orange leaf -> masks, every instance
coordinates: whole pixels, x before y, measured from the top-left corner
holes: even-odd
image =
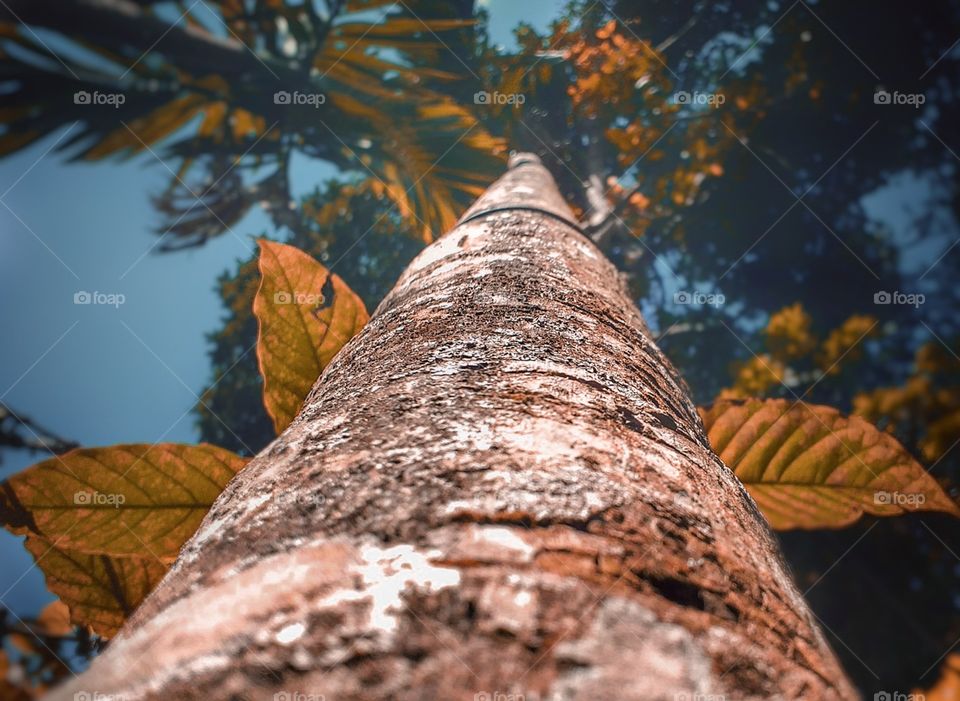
[[[259,263],[261,282],[254,301],[253,310],[259,325],[257,356],[263,380],[263,401],[278,434],[294,419],[308,393],[324,369],[338,352],[366,323],[369,317],[362,301],[339,276],[333,274],[307,254],[291,246],[262,239]]]
[[[60,549],[112,556],[147,556],[171,563],[181,547],[194,532],[211,505],[229,481],[246,463],[247,459],[213,445],[133,444],[101,448],[80,449],[43,461],[5,481],[0,490],[0,524],[15,534],[40,536],[53,542]]]
[[[933,687],[926,691],[916,690],[911,694],[914,698],[925,701],[960,701],[960,653],[950,653],[941,665],[940,677]]]
[[[73,628],[68,607],[60,600],[55,600],[49,604],[41,611],[36,620],[37,629],[45,635],[56,636],[64,636],[69,634]]]
[[[142,556],[124,556],[112,557],[59,548],[54,543],[41,537],[27,537],[25,544],[44,573],[48,589],[69,607],[71,621],[76,625],[89,626],[102,637],[113,637],[127,618],[155,587],[166,573],[167,565],[146,553]]]
[[[960,509],[926,471],[895,438],[856,416],[847,417],[831,407],[779,400],[720,400],[700,412],[714,451],[732,469],[750,493],[771,525],[778,530],[846,527],[866,513],[881,516],[897,515],[912,511],[941,511],[960,517]]]

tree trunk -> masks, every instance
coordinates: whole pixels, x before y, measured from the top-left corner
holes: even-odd
[[[230,483],[161,584],[87,672],[52,695],[67,700],[79,691],[154,699],[527,699],[844,699],[857,697],[797,591],[764,519],[734,476],[712,452],[683,382],[655,344],[613,267],[580,231],[547,171],[531,156],[521,156],[467,213],[457,227],[414,259],[367,325],[324,372],[293,424]]]

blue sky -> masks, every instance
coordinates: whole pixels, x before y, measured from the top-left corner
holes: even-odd
[[[214,285],[218,275],[252,252],[252,237],[270,232],[269,220],[259,211],[252,212],[228,233],[195,250],[172,254],[153,253],[159,219],[148,197],[163,190],[172,174],[149,152],[127,162],[65,164],[61,155],[50,151],[65,131],[0,162],[0,325],[6,336],[0,347],[0,400],[58,433],[88,446],[159,441],[195,443],[198,439],[190,411],[210,375],[205,334],[217,328],[224,313]],[[17,538],[0,531],[0,601],[19,614],[38,610],[50,598],[39,572]],[[561,0],[487,0],[493,41],[513,47],[511,31],[521,19],[543,30],[564,4]],[[291,172],[295,192],[305,192],[333,172],[328,166],[298,158]],[[79,292],[124,295],[122,306],[74,305],[74,295]],[[3,478],[33,463],[35,456],[8,453],[0,467]]]

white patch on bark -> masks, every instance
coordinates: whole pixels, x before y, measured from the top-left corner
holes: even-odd
[[[580,252],[585,256],[592,259],[597,259],[598,257],[596,248],[588,243],[586,240],[575,239],[575,244]]]
[[[509,562],[515,564],[524,564],[532,562],[537,552],[537,547],[529,543],[513,528],[507,526],[470,524],[463,531],[456,528],[452,531],[439,530],[435,532],[436,537],[434,541],[444,548],[447,556],[458,560],[468,559],[480,562]]]
[[[371,545],[364,545],[360,551],[360,563],[351,568],[351,572],[360,576],[359,589],[340,589],[317,603],[319,608],[336,605],[342,602],[370,600],[369,628],[388,635],[396,631],[398,621],[397,614],[403,610],[403,593],[412,588],[433,592],[460,584],[460,571],[454,568],[434,566],[430,561],[439,555],[439,551],[420,553],[412,545],[403,544],[384,549]]]
[[[301,637],[306,632],[306,626],[302,623],[294,623],[288,625],[283,628],[275,635],[275,639],[278,643],[286,645],[293,642]]]
[[[520,553],[529,559],[534,554],[535,548],[523,540],[513,529],[499,526],[485,526],[478,529],[476,535],[478,539],[487,541],[491,544],[496,545],[504,549]]]
[[[496,437],[496,432],[491,426],[484,423],[470,424],[456,424],[454,438],[458,446],[462,446],[464,450],[469,447],[481,451],[489,450],[493,444]]]

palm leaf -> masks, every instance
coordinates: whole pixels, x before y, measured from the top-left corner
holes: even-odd
[[[294,60],[312,67],[299,84],[279,86],[290,91],[323,93],[328,100],[322,111],[289,109],[274,103],[275,81],[224,79],[213,65],[207,74],[197,75],[163,56],[164,42],[145,55],[138,46],[104,42],[73,27],[61,27],[57,46],[70,44],[78,50],[51,53],[24,26],[0,24],[0,79],[13,87],[0,95],[0,155],[10,154],[53,134],[61,134],[57,149],[76,159],[128,158],[152,150],[177,175],[165,193],[154,200],[165,219],[160,229],[190,246],[226,231],[268,193],[278,199],[269,203],[276,214],[287,208],[289,193],[275,185],[287,182],[276,170],[285,166],[291,147],[377,181],[397,207],[408,227],[426,241],[452,225],[458,213],[499,170],[503,144],[483,130],[465,109],[425,86],[457,79],[446,53],[450,35],[470,29],[473,20],[448,15],[449,7],[434,0],[411,0],[404,4],[352,1],[334,19],[321,19],[311,7],[274,0],[218,0],[205,5],[219,14],[229,33],[225,38],[204,15],[186,12],[175,33],[188,23],[195,34],[229,42],[237,38],[275,66]],[[254,185],[240,185],[231,193],[206,193],[200,206],[194,201],[203,186],[187,186],[195,169],[205,181],[215,181],[224,174],[210,171],[213,163],[241,174],[265,166],[275,170]],[[74,102],[77,91],[122,94],[120,105],[100,108]],[[155,16],[160,2],[143,4],[144,16]],[[292,68],[281,75],[300,75]]]

